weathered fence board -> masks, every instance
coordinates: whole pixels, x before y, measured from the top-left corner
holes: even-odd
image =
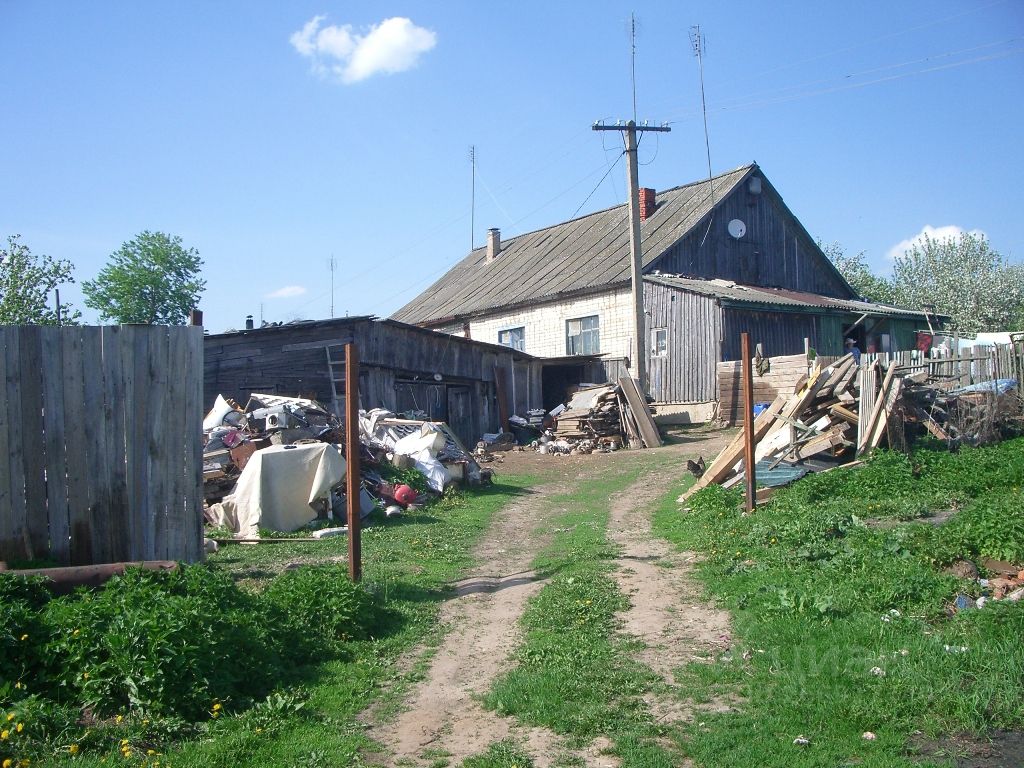
[[[50,328],[34,326],[0,326],[0,377],[7,394],[0,408],[0,561],[50,560],[60,564],[84,564],[149,559],[199,560],[202,556],[201,420],[202,416],[202,328],[190,327],[135,326]]]

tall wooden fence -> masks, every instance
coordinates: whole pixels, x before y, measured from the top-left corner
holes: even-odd
[[[0,326],[0,381],[4,381],[6,396],[0,408],[0,561],[51,559],[60,564],[88,564],[149,559],[199,560],[202,556],[202,375],[203,333],[200,327],[129,326],[75,327]]]
[[[915,350],[892,353],[863,353],[860,364],[864,365],[877,360],[885,368],[894,363],[913,372],[923,370],[927,371],[931,381],[951,388],[1001,379],[1019,378],[1024,366],[1024,353],[1010,345],[997,344],[963,348],[957,351],[934,349],[928,354]],[[824,367],[839,358],[819,356],[817,362]]]

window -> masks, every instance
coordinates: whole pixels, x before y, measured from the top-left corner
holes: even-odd
[[[518,327],[498,331],[498,343],[519,351],[525,351],[525,327]]]
[[[667,355],[667,328],[656,328],[652,329],[651,344],[651,357],[661,357]]]
[[[566,351],[567,355],[588,355],[600,353],[599,320],[598,314],[566,321],[567,331]]]

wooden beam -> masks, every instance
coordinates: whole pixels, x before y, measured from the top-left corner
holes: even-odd
[[[345,408],[346,494],[347,500],[349,572],[352,582],[360,582],[362,575],[361,550],[361,503],[360,452],[358,403],[359,367],[357,345],[353,342],[345,345]]]
[[[749,333],[743,332],[741,336],[741,345],[743,364],[744,463],[746,482],[746,512],[752,512],[756,506],[756,464],[754,459],[755,445],[753,417],[753,393],[752,370]]]

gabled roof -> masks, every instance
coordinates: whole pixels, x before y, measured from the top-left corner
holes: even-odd
[[[701,279],[655,273],[643,276],[646,282],[669,286],[718,299],[722,305],[756,310],[759,306],[780,308],[784,311],[807,311],[819,313],[830,313],[837,311],[888,317],[924,320],[926,316],[924,312],[890,305],[858,300],[843,299],[794,290],[737,284],[731,281],[718,279]]]
[[[564,294],[582,293],[628,282],[630,277],[628,206],[624,204],[503,241],[498,257],[488,264],[486,260],[486,247],[477,248],[421,294],[391,316],[405,323],[437,323],[493,310],[551,299]],[[644,252],[643,267],[648,266],[691,230],[758,167],[750,164],[709,179],[658,192],[656,211],[640,225]]]

